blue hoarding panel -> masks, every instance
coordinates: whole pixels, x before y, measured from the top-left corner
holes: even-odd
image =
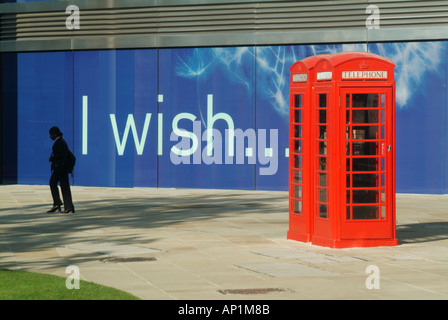
[[[59,126],[76,155],[75,184],[89,186],[127,186],[287,190],[288,158],[289,67],[295,62],[311,55],[355,50],[366,51],[367,45],[325,45],[161,49],[3,54],[2,86],[3,118],[3,155],[4,178],[17,176],[18,183],[48,184],[49,170],[48,157],[53,143],[48,136],[48,129],[54,125]],[[447,42],[369,44],[370,51],[392,59],[397,65],[395,75],[397,86],[396,105],[396,172],[397,192],[448,193],[447,144]],[[5,139],[7,130],[14,132],[10,140]]]
[[[217,188],[254,189],[254,166],[244,154],[249,143],[246,134],[250,134],[247,129],[254,130],[254,59],[253,48],[201,48],[199,49],[164,49],[159,51],[159,94],[164,97],[159,106],[159,111],[163,116],[163,151],[159,158],[159,186],[166,187]],[[231,140],[233,128],[236,138]]]
[[[74,62],[75,77],[74,86],[74,112],[76,145],[75,149],[78,156],[76,184],[91,186],[116,186],[127,187],[140,186],[153,187],[157,185],[157,121],[157,50],[120,50],[118,51],[92,51],[75,53]]]
[[[446,119],[447,105],[446,101],[447,91],[446,87],[447,75],[447,42],[409,42],[405,43],[391,43],[369,44],[370,51],[391,59],[396,65],[395,71],[396,91],[396,187],[398,192],[415,193],[447,193],[447,186],[445,181],[447,166],[447,123]]]
[[[72,148],[73,142],[72,101],[73,97],[72,86],[72,52],[45,52],[41,53],[21,53],[17,55],[17,76],[18,80],[17,91],[18,128],[17,135],[18,156],[17,160],[18,170],[18,184],[47,184],[50,176],[50,168],[49,157],[51,153],[53,142],[49,137],[49,129],[53,126],[58,126],[63,133],[68,145]]]

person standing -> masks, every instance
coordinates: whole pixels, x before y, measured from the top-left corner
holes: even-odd
[[[50,137],[54,142],[52,149],[52,153],[49,159],[51,163],[51,175],[49,184],[53,201],[53,207],[47,213],[52,213],[57,211],[61,212],[61,207],[64,203],[64,209],[63,213],[74,213],[75,211],[72,199],[69,181],[69,170],[67,167],[67,162],[70,152],[66,141],[62,138],[63,134],[58,127],[53,127],[49,129]],[[61,201],[58,187],[58,183],[60,183],[61,190],[64,202]]]

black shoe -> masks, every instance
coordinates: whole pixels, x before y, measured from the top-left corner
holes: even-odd
[[[75,209],[74,208],[69,210],[65,210],[61,213],[67,214],[71,213],[75,213]]]
[[[46,212],[49,213],[54,213],[56,211],[61,212],[61,205],[57,205],[53,206],[49,211]]]

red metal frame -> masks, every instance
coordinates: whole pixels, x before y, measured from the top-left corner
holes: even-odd
[[[289,179],[290,201],[288,239],[292,239],[335,248],[362,246],[396,245],[395,222],[395,99],[394,64],[389,60],[374,54],[359,52],[348,52],[331,55],[323,55],[307,58],[296,63],[291,67],[290,100],[290,175]]]

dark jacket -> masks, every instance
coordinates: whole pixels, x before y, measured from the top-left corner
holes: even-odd
[[[61,137],[59,137],[54,143],[52,149],[52,153],[50,157],[51,165],[51,170],[56,172],[59,173],[68,173],[66,166],[67,159],[69,155],[69,149],[67,144],[65,140]]]

